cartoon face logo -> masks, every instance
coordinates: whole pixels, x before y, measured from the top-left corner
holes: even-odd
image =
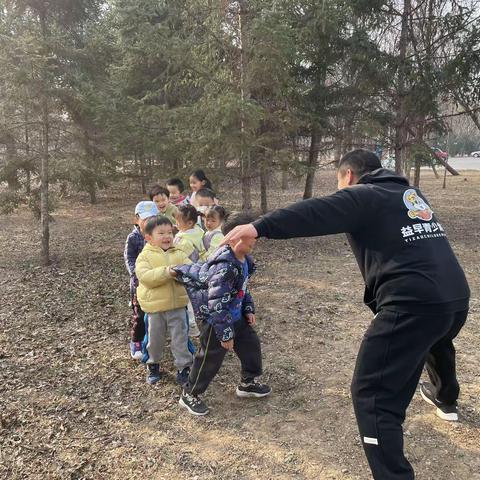
[[[408,214],[409,218],[414,219],[419,219],[425,221],[430,221],[433,216],[433,211],[427,203],[417,194],[416,190],[412,189],[409,189],[404,192],[403,197],[404,203],[408,210]]]

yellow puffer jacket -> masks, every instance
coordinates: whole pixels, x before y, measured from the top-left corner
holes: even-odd
[[[165,212],[159,212],[160,215],[163,215],[167,217],[172,223],[174,225],[176,224],[176,220],[175,216],[178,211],[177,207],[171,204],[169,204],[166,209]]]
[[[186,231],[178,232],[176,235],[174,242],[175,247],[184,251],[190,260],[195,263],[204,257],[205,253],[205,249],[203,244],[203,240],[204,232],[197,224],[191,229]]]
[[[174,266],[191,263],[184,251],[178,249],[173,247],[166,251],[159,247],[152,246],[151,244],[147,243],[138,257],[136,261],[135,272],[139,282],[137,289],[137,297],[143,311],[148,313],[161,312],[184,307],[188,304],[188,297],[185,288],[171,277],[168,271],[170,266]]]

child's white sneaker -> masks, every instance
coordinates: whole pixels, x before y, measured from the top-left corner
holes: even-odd
[[[130,341],[130,353],[132,358],[136,360],[142,360],[143,356],[142,347],[141,342],[136,342]]]

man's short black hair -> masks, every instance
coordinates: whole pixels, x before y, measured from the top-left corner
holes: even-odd
[[[168,198],[170,197],[170,193],[167,188],[157,184],[154,184],[150,189],[148,193],[148,195],[151,201],[153,201],[153,198],[158,195],[164,195]]]
[[[340,160],[338,164],[338,170],[345,171],[350,168],[355,175],[355,176],[359,178],[365,174],[369,173],[382,167],[380,160],[376,154],[371,151],[364,149],[356,149],[344,155]]]
[[[210,189],[206,188],[202,188],[197,191],[196,196],[199,197],[197,196],[204,198],[210,198],[211,200],[215,200],[215,193]]]
[[[145,225],[144,230],[145,234],[151,235],[153,231],[157,226],[164,225],[169,225],[173,227],[172,222],[165,216],[160,214],[160,215],[155,216],[148,219]]]
[[[222,226],[222,234],[226,235],[237,226],[248,224],[253,222],[256,219],[252,215],[245,213],[239,212],[241,213],[233,213],[229,215]]]
[[[166,184],[168,186],[176,186],[181,194],[185,189],[184,184],[180,178],[175,177],[168,180]]]

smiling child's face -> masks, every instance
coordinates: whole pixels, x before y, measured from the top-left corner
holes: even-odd
[[[162,250],[167,250],[172,247],[173,241],[173,230],[172,226],[167,224],[159,225],[155,227],[150,235],[148,234],[145,235],[146,240],[152,245],[164,249]]]
[[[152,200],[154,201],[157,207],[160,212],[165,212],[169,204],[169,198],[164,194],[159,194],[154,196]]]
[[[189,179],[190,189],[191,187],[192,192],[196,192],[205,186],[205,181],[200,181],[199,179],[192,175]]]

